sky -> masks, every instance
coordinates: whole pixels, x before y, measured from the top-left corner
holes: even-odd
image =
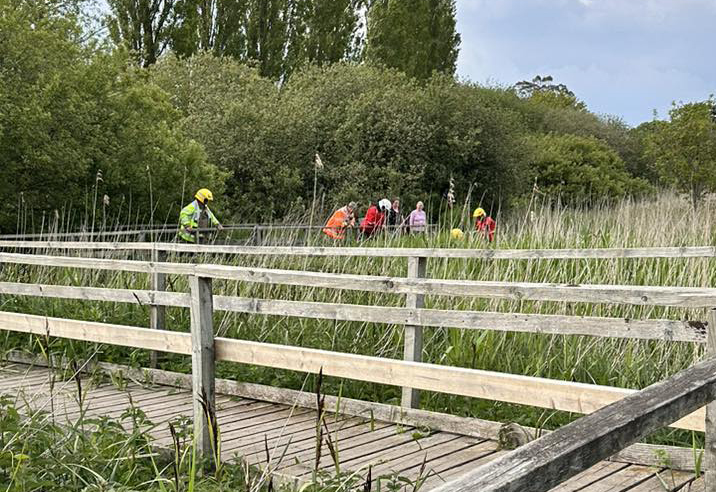
[[[673,101],[689,102],[703,100],[716,93],[716,0],[457,0],[457,26],[462,38],[457,70],[459,78],[483,84],[508,86],[522,80],[530,80],[536,75],[552,75],[557,83],[565,83],[594,113],[616,115],[632,126],[653,119],[655,109],[660,119],[666,118]]]

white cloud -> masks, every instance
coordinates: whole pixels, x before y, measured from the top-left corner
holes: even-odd
[[[458,27],[463,39],[458,65],[458,74],[475,81],[497,80],[507,85],[539,74],[552,74],[558,81],[566,83],[594,111],[621,115],[632,124],[651,119],[652,109],[657,108],[663,116],[673,100],[701,100],[716,90],[716,64],[711,63],[713,47],[716,43],[716,32],[713,27],[716,11],[716,0],[520,0],[458,0]]]

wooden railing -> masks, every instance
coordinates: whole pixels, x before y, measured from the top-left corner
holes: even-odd
[[[333,256],[378,257],[383,258],[396,257],[449,258],[478,259],[536,260],[549,259],[608,259],[631,258],[709,258],[716,257],[716,246],[620,248],[586,249],[530,249],[458,248],[385,248],[381,247],[299,246],[273,246],[269,247],[228,245],[199,245],[180,243],[117,242],[39,241],[0,240],[0,249],[62,250],[149,251],[215,254],[222,254],[290,256]]]
[[[140,261],[0,253],[0,263],[146,273],[152,277],[151,290],[117,289],[85,286],[79,287],[0,282],[0,294],[5,294],[132,303],[151,306],[151,329],[5,312],[0,312],[0,329],[182,354],[192,356],[193,391],[213,405],[214,361],[227,361],[314,373],[404,387],[402,404],[407,408],[419,406],[419,389],[587,414],[594,413],[626,397],[639,398],[639,391],[425,363],[420,362],[422,327],[445,327],[695,342],[716,345],[716,335],[706,332],[711,323],[666,320],[633,320],[614,318],[424,309],[423,296],[467,296],[500,299],[536,300],[709,308],[716,305],[716,289],[708,288],[489,282],[424,278],[427,258],[479,258],[474,250],[382,250],[378,248],[312,248],[290,254],[347,254],[347,250],[358,250],[378,256],[384,251],[395,257],[409,256],[408,277],[339,274],[207,264],[157,262],[159,251],[176,251],[177,244],[153,244],[147,249],[155,254],[154,261]],[[311,318],[406,325],[404,361],[290,346],[214,337],[212,310]],[[393,307],[261,299],[212,295],[212,279],[349,290],[363,290],[407,295],[406,307]],[[662,248],[647,250],[619,250],[620,256],[607,256],[600,250],[579,253],[575,250],[539,254],[539,258],[582,258],[635,257],[636,253],[653,257],[680,257],[713,256],[713,247],[701,248]],[[672,423],[674,427],[702,431],[706,430],[703,410],[693,411],[712,399],[699,397],[698,403],[681,406],[672,421],[652,420],[653,426]],[[191,333],[164,331],[162,319],[165,305],[191,309]],[[165,275],[186,275],[189,279],[189,293],[163,292]],[[210,444],[201,406],[197,403],[195,411],[199,448],[208,453]],[[84,243],[75,246],[86,249],[127,249],[107,243]],[[68,249],[73,246],[63,243],[25,245],[21,248]],[[287,254],[284,247],[262,252],[249,248],[250,254]],[[629,437],[608,449],[609,456],[633,441]],[[521,258],[534,258],[535,251],[525,253]],[[128,249],[142,249],[131,242]],[[579,467],[571,462],[571,471]]]
[[[546,436],[529,443],[437,488],[433,492],[539,492],[551,490],[555,486],[613,454],[615,449],[622,449],[641,438],[704,405],[709,404],[708,411],[710,416],[714,416],[713,402],[716,397],[716,357],[712,357],[684,370],[673,376],[563,427]],[[716,488],[713,446],[716,441],[711,432],[707,437],[706,471],[704,488],[705,492],[713,492]]]

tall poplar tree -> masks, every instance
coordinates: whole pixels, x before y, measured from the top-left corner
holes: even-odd
[[[456,7],[455,0],[374,0],[369,9],[367,19],[367,32],[365,60],[398,69],[411,76],[420,79],[426,79],[435,71],[451,75],[455,73],[461,35],[456,30]]]

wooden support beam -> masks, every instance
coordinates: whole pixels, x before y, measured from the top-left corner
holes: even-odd
[[[153,302],[150,306],[150,329],[165,330],[165,306]],[[150,287],[152,291],[159,291],[161,292],[166,290],[166,274],[157,272],[152,272],[150,280]],[[151,252],[151,259],[152,263],[157,263],[165,261],[166,257],[166,252],[153,249]],[[158,353],[155,351],[150,351],[150,368],[157,368]]]
[[[412,325],[405,325],[404,330],[404,360],[418,362],[422,361],[423,339],[422,326]],[[408,278],[426,278],[427,257],[408,257]],[[420,397],[418,389],[403,386],[402,391],[401,406],[405,408],[420,408]],[[406,294],[406,308],[411,309],[419,309],[423,308],[425,303],[423,294]]]
[[[671,377],[576,421],[468,473],[435,489],[434,492],[541,492],[549,490],[560,483],[630,445],[641,438],[710,402],[716,397],[716,358],[709,358]]]
[[[706,406],[705,427],[705,439],[704,456],[705,468],[713,471],[705,473],[704,482],[704,492],[716,492],[716,402],[713,401]],[[716,309],[709,309],[709,315],[707,341],[707,354],[712,357],[716,357]]]
[[[212,279],[190,276],[189,280],[191,291],[191,311],[192,371],[193,411],[194,436],[197,453],[207,460],[217,455],[215,427],[211,428],[216,423],[215,402],[215,358],[213,320]]]

